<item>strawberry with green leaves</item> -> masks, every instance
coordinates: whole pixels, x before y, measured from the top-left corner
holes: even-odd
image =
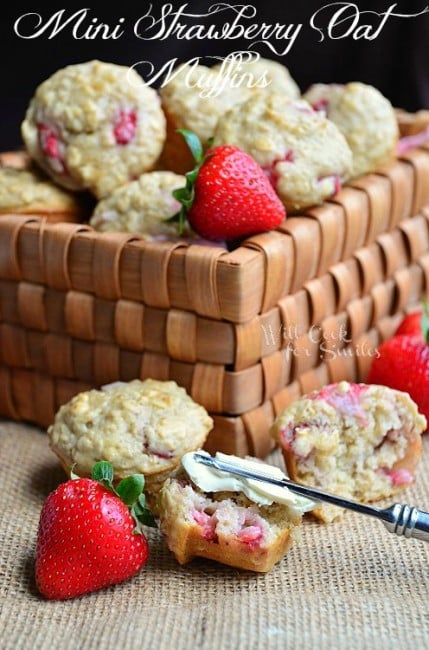
[[[211,240],[232,241],[275,228],[286,218],[286,212],[284,207],[262,169],[251,156],[235,146],[225,145],[212,147],[204,154],[202,146],[197,136],[187,130],[180,130],[186,141],[196,161],[196,167],[186,174],[186,186],[173,192],[174,197],[182,204],[182,210],[171,219],[179,222],[179,234],[182,230],[186,217],[194,230],[202,237]]]
[[[36,583],[39,590],[46,598],[59,600],[71,598],[121,582],[135,575],[146,562],[148,555],[148,545],[140,524],[155,525],[152,515],[145,507],[145,498],[143,494],[144,477],[138,474],[128,477],[113,488],[113,469],[110,463],[102,461],[94,466],[91,479],[78,477],[73,474],[71,479],[64,483],[48,496],[42,508],[39,525],[36,553]]]
[[[429,422],[429,305],[425,301],[422,314],[417,318],[413,315],[409,315],[403,320],[394,337],[382,344],[378,350],[378,356],[374,358],[367,379],[368,383],[385,385],[408,393],[418,406],[420,411]]]

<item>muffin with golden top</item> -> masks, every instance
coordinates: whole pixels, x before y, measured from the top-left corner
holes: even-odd
[[[165,138],[165,119],[156,91],[147,86],[135,70],[126,67],[94,60],[60,69],[38,87],[28,109],[21,129],[23,138],[30,155],[59,185],[74,190],[89,190],[99,198],[108,195],[117,187],[135,178],[144,172],[153,169],[161,152]]]
[[[205,409],[193,401],[184,390],[173,381],[141,380],[136,379],[129,382],[118,382],[105,386],[100,390],[92,390],[80,393],[59,409],[53,425],[48,430],[50,445],[67,471],[75,464],[75,473],[81,476],[91,476],[92,467],[97,461],[106,460],[113,465],[115,478],[119,480],[135,473],[145,474],[145,490],[152,494],[157,491],[164,481],[179,464],[184,453],[202,447],[213,424]]]
[[[177,224],[167,221],[180,210],[181,204],[173,197],[173,191],[184,186],[186,182],[185,177],[168,171],[157,171],[143,174],[136,180],[115,190],[110,196],[97,203],[89,224],[97,230],[104,232],[120,231],[136,233],[149,240],[176,239],[178,235]]]
[[[15,214],[24,214],[44,216],[50,221],[64,221],[77,222],[87,215],[87,202],[83,196],[70,192],[59,187],[48,178],[34,169],[25,169],[13,167],[0,167],[0,214],[10,213]]]
[[[215,133],[215,145],[233,144],[251,155],[264,170],[288,212],[298,212],[309,206],[320,203],[338,192],[343,182],[349,177],[352,161],[351,151],[344,137],[333,123],[317,112],[306,102],[301,100],[292,101],[280,95],[259,93],[253,98],[244,103],[229,110],[219,121]]]
[[[351,176],[353,178],[375,171],[381,166],[392,160],[395,156],[399,135],[399,131],[395,112],[389,101],[374,87],[358,82],[353,82],[344,85],[334,84],[315,84],[304,94],[304,98],[316,109],[322,112],[335,124],[345,137],[352,152],[353,158]]]

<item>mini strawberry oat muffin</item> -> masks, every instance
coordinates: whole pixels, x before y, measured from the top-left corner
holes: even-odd
[[[291,517],[289,509],[283,505],[259,506],[240,493],[221,493],[205,494],[184,477],[167,480],[160,492],[160,527],[166,538],[168,546],[180,564],[185,564],[197,556],[214,560],[233,567],[260,572],[267,572],[286,553],[296,534],[296,528],[301,522],[301,516]]]
[[[414,482],[414,473],[422,451],[421,433],[426,429],[426,420],[408,394],[377,385],[351,384],[343,381],[307,395],[288,406],[277,418],[270,432],[281,448],[291,479],[349,498],[365,502],[390,496]],[[323,520],[330,522],[342,513],[339,509],[329,505],[324,505],[313,512]]]
[[[212,420],[203,407],[195,403],[174,381],[136,380],[127,383],[119,382],[105,386],[100,390],[92,390],[78,394],[59,409],[54,423],[48,430],[50,445],[67,471],[75,464],[75,472],[81,477],[90,477],[93,465],[101,459],[113,464],[115,479],[119,480],[134,473],[142,473],[145,477],[145,491],[153,495],[173,470],[180,464],[182,456],[187,452],[201,448],[212,426]]]
[[[26,214],[47,216],[50,220],[78,221],[86,215],[83,201],[80,196],[60,188],[44,175],[33,170],[28,170],[10,167],[0,167],[0,213]]]
[[[195,460],[191,452],[182,458],[182,469],[166,481],[159,494],[160,529],[164,533],[169,548],[182,565],[197,556],[208,558],[234,567],[266,573],[282,557],[299,534],[298,527],[301,522],[303,513],[314,508],[315,503],[286,489],[231,475],[203,465]],[[254,466],[277,478],[283,478],[283,473],[277,468],[253,459],[243,459],[218,453],[217,457],[222,460],[232,459],[250,468]]]
[[[22,128],[22,136],[30,154],[57,183],[72,190],[90,189],[98,198],[108,195],[117,187],[153,168],[161,152],[165,137],[165,120],[156,91],[145,85],[142,78],[133,70],[126,67],[97,61],[68,66],[58,71],[40,85],[30,103]]]
[[[219,120],[215,135],[215,144],[229,144],[237,146],[251,155],[265,171],[278,195],[288,211],[295,212],[321,202],[338,192],[343,182],[348,178],[351,168],[351,152],[344,137],[334,124],[312,109],[306,101],[292,101],[278,95],[260,93],[252,99],[231,109]]]
[[[345,85],[333,84],[315,84],[304,94],[304,98],[316,109],[326,114],[329,120],[333,121],[345,137],[352,151],[353,159],[352,178],[372,172],[382,165],[394,158],[399,137],[399,133],[396,116],[393,108],[389,101],[374,87],[358,82],[353,82]]]
[[[173,73],[173,78],[160,89],[162,104],[167,120],[167,138],[162,156],[162,161],[165,167],[179,173],[183,173],[194,167],[194,160],[181,134],[176,133],[176,129],[186,129],[191,131],[199,137],[204,147],[207,148],[209,139],[213,137],[219,117],[236,104],[246,100],[250,96],[251,90],[245,86],[234,87],[223,81],[219,70],[212,69],[205,66],[181,64]]]
[[[100,231],[123,231],[137,233],[148,239],[159,239],[178,238],[177,225],[166,221],[178,212],[181,206],[173,197],[173,190],[183,187],[186,182],[185,177],[168,171],[159,171],[144,174],[134,181],[117,189],[108,197],[98,203],[90,220],[90,225]]]

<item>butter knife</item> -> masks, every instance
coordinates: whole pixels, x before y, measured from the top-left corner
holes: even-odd
[[[405,504],[396,503],[387,508],[383,509],[354,501],[328,493],[316,488],[295,483],[288,478],[278,479],[261,471],[249,470],[234,460],[228,461],[218,459],[206,454],[195,452],[194,459],[198,462],[230,474],[267,483],[281,487],[285,487],[295,493],[313,500],[317,500],[373,517],[381,521],[389,532],[408,538],[414,538],[429,542],[429,513]]]

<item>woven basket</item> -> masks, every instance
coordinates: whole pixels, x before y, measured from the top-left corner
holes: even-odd
[[[345,187],[333,200],[287,220],[277,231],[251,237],[234,251],[175,242],[148,242],[128,234],[101,234],[82,224],[52,223],[40,217],[7,215],[0,217],[0,415],[50,425],[59,406],[80,391],[121,379],[143,378],[174,379],[213,414],[215,425],[206,448],[265,457],[272,445],[267,431],[275,416],[293,399],[326,383],[343,379],[364,381],[377,345],[392,335],[403,313],[415,307],[422,295],[429,292],[429,148],[424,146],[404,154],[398,161]]]

